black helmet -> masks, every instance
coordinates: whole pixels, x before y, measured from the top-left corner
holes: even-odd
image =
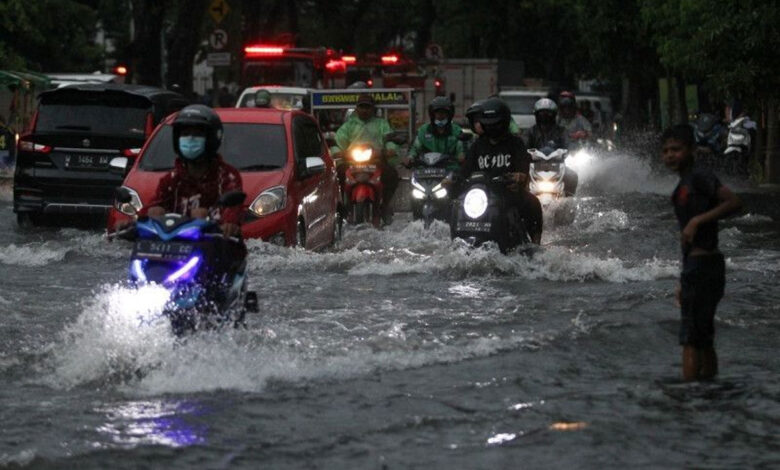
[[[180,156],[180,152],[178,144],[181,128],[192,126],[202,128],[206,131],[206,144],[205,155],[210,156],[216,155],[217,150],[221,143],[223,132],[223,128],[221,120],[214,110],[206,105],[198,104],[185,106],[179,113],[172,123],[173,131],[173,144],[176,154]]]
[[[476,134],[475,124],[480,117],[483,110],[482,105],[485,101],[481,100],[473,103],[466,111],[465,115],[468,120],[470,129]]]
[[[355,81],[346,88],[351,89],[365,89],[369,88],[368,84],[364,81]]]
[[[482,103],[482,112],[479,120],[485,133],[488,137],[495,138],[505,135],[509,132],[509,126],[511,118],[511,112],[507,104],[502,100],[498,98],[490,98]]]
[[[454,113],[454,107],[451,102],[450,99],[444,96],[438,96],[433,99],[429,105],[428,109],[429,117],[432,124],[434,121],[434,115],[436,111],[442,110],[447,113],[447,119],[448,123],[452,120]]]

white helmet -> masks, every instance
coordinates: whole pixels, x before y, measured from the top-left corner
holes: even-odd
[[[534,113],[537,113],[539,111],[545,110],[549,111],[553,113],[557,113],[557,107],[556,103],[552,100],[547,98],[542,98],[537,101],[534,106]]]

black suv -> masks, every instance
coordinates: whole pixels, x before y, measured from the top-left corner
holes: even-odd
[[[187,100],[178,93],[154,87],[112,84],[77,84],[43,92],[39,97],[38,109],[29,132],[21,136],[18,144],[13,193],[13,205],[18,224],[40,223],[45,215],[61,215],[94,216],[99,221],[113,205],[115,188],[121,185],[126,172],[157,124],[168,115],[187,105]]]

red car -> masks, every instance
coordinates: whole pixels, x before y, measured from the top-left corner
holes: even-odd
[[[317,123],[309,114],[300,111],[253,108],[215,108],[223,123],[224,131],[220,152],[224,159],[240,171],[247,205],[242,231],[245,238],[259,238],[279,245],[300,246],[310,249],[318,249],[331,245],[340,237],[342,222],[339,209],[340,193],[336,168]],[[124,180],[123,186],[129,189],[133,197],[131,204],[138,210],[144,207],[153,197],[161,177],[172,168],[175,157],[171,125],[177,114],[172,114],[159,125],[148,140]],[[133,209],[116,202],[109,214],[108,226],[110,231],[120,219],[128,219]]]

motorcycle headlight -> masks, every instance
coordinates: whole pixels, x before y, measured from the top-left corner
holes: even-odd
[[[117,210],[126,215],[133,216],[144,207],[137,192],[131,188],[124,186],[122,187],[127,190],[131,196],[131,201],[126,203],[121,203],[115,200],[114,202],[114,206]]]
[[[426,190],[426,188],[418,182],[414,176],[411,179],[410,184],[411,182],[412,187],[424,193]]]
[[[434,191],[434,194],[437,198],[441,199],[446,197],[447,195],[447,189],[442,187]]]
[[[556,183],[551,181],[537,181],[535,183],[537,191],[545,193],[550,193],[556,191]]]
[[[265,216],[278,211],[285,207],[286,199],[286,188],[283,186],[278,186],[269,189],[260,194],[249,206],[249,210],[259,217]]]
[[[476,188],[471,190],[465,195],[463,206],[467,216],[473,219],[479,218],[486,212],[488,204],[488,200],[486,192],[481,189]]]
[[[372,148],[362,148],[358,147],[351,150],[350,155],[352,159],[356,162],[360,163],[370,161],[372,154]]]
[[[424,199],[425,197],[425,193],[422,191],[416,188],[415,187],[412,191],[412,197],[416,199]]]

